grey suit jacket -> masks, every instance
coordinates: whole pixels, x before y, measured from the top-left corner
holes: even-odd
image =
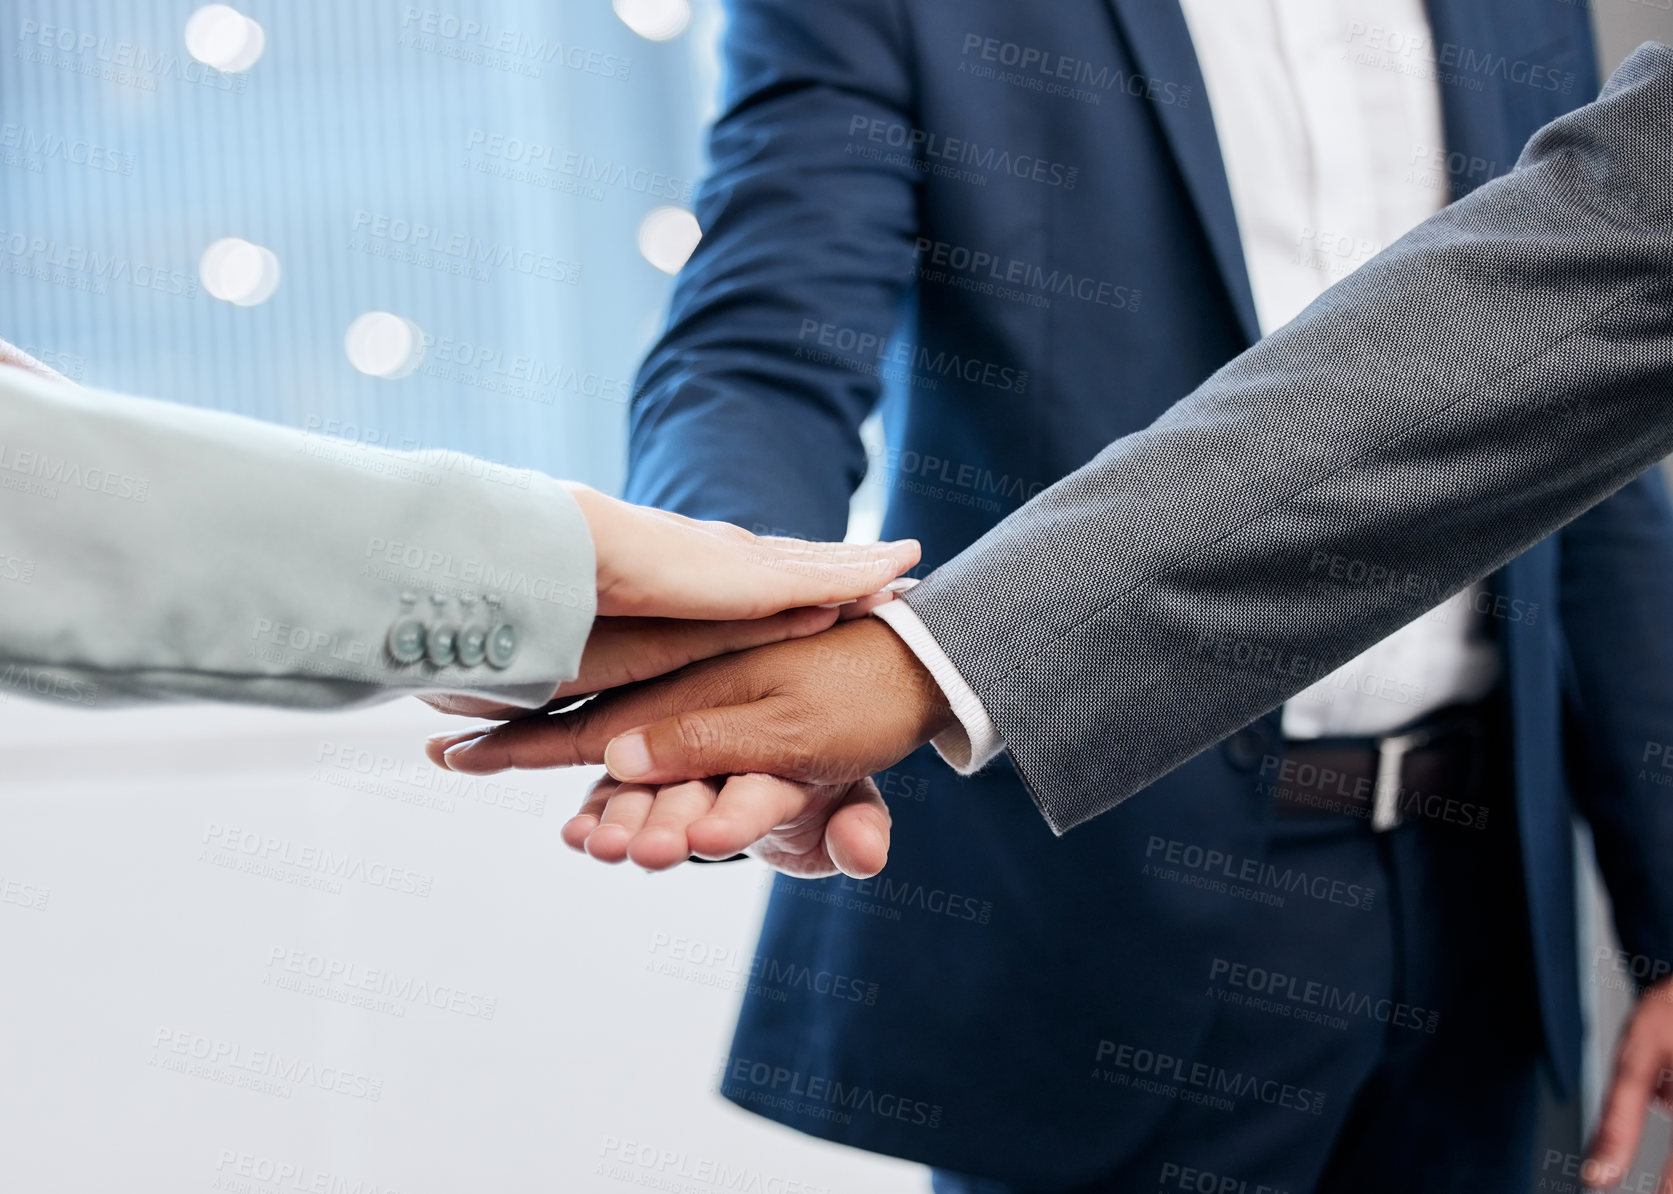
[[[552,479],[445,453],[407,454],[370,450],[233,416],[84,389],[3,367],[0,371],[0,689],[90,706],[169,696],[321,707],[415,692],[471,692],[534,708],[576,672],[595,608],[593,544],[585,521],[569,492]]]
[[[1145,431],[1124,438],[1012,515],[906,598],[982,701],[1047,820],[1058,833],[1107,810],[1589,509],[1673,451],[1673,50],[1650,43],[1632,54],[1595,103],[1554,122],[1533,137],[1515,171],[1438,214],[1330,290],[1292,323],[1237,358]]]

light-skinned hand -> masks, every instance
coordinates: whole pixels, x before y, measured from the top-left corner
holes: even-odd
[[[825,543],[761,536],[725,522],[703,521],[615,499],[583,485],[566,483],[591,531],[596,557],[597,617],[583,653],[579,675],[553,692],[554,704],[662,675],[698,660],[817,633],[893,598],[887,587],[919,561],[917,540],[869,544]],[[505,719],[528,715],[530,711],[467,695],[424,698],[440,711],[474,717]]]

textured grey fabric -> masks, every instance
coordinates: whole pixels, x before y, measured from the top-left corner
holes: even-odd
[[[1594,103],[1540,130],[1512,173],[1435,216],[1325,294],[1293,322],[1236,359],[1145,431],[1126,437],[1011,516],[920,585],[907,599],[987,707],[1047,821],[1059,833],[1110,808],[1568,522],[1673,451],[1673,50],[1652,44],[1635,51]]]

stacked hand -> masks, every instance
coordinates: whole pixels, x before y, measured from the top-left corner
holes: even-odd
[[[712,657],[818,634],[842,620],[856,619],[892,596],[890,584],[919,561],[916,541],[860,546],[759,537],[730,524],[706,522],[618,501],[583,486],[571,485],[569,490],[589,529],[595,561],[596,614],[574,678],[545,693],[549,710],[605,690],[630,686]],[[626,858],[630,840],[644,831],[632,854],[667,866],[690,856],[685,828],[710,809],[749,808],[760,851],[802,874],[828,873],[831,867],[879,868],[887,846],[887,813],[862,769],[837,785],[791,785],[762,776],[746,777],[722,787],[713,783],[679,784],[654,803],[652,789],[611,783],[600,788],[568,833],[579,845],[596,836],[593,852],[600,857]],[[584,721],[617,723],[629,711],[646,720],[646,688],[570,718],[546,717],[525,725],[562,737]],[[428,698],[445,711],[497,718],[525,717],[528,711],[479,697],[450,695]],[[19,369],[55,383],[69,380],[0,339],[0,369]],[[708,767],[695,772],[675,766],[672,772],[631,778],[700,779],[744,768]],[[714,822],[696,833],[699,842],[734,840],[713,832]],[[882,845],[875,846],[872,823],[881,823]],[[542,532],[537,520],[527,531],[537,542]],[[602,738],[590,757],[602,759]]]
[[[857,617],[894,596],[887,586],[920,559],[917,541],[861,545],[760,537],[727,523],[700,521],[614,499],[584,486],[567,485],[589,526],[595,546],[598,614],[584,650],[578,676],[553,691],[553,705],[668,673],[697,660],[816,633],[841,620]],[[495,718],[516,717],[528,712],[474,696],[437,696],[424,698],[444,712]]]
[[[558,686],[551,695],[553,705],[668,673],[698,660],[817,633],[842,620],[857,618],[893,596],[889,584],[917,563],[921,554],[915,540],[862,546],[759,537],[731,524],[701,521],[612,499],[583,485],[567,485],[591,532],[596,560],[597,616],[586,644],[576,679]],[[498,718],[516,717],[527,712],[480,698],[453,695],[428,698],[447,712]],[[70,384],[69,379],[0,338],[0,368],[17,368],[45,379]]]
[[[438,765],[470,774],[605,762],[609,771],[564,831],[566,842],[608,862],[629,858],[647,870],[673,866],[689,857],[720,858],[748,851],[784,872],[812,878],[840,871],[857,877],[875,874],[887,860],[888,813],[869,776],[891,766],[955,720],[939,687],[903,641],[883,622],[865,617],[816,635],[694,664],[669,677],[603,696],[571,713],[556,712],[432,739],[427,750]]]

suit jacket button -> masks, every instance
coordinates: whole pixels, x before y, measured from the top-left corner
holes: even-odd
[[[484,661],[486,654],[487,629],[483,625],[473,623],[465,627],[458,635],[456,651],[459,663],[466,667],[477,667]]]
[[[456,661],[459,627],[452,623],[442,623],[432,628],[429,633],[427,655],[430,662],[437,667],[447,667]]]
[[[509,666],[515,658],[517,650],[517,634],[514,627],[506,622],[495,626],[489,635],[486,646],[486,654],[487,662],[496,669],[503,669]]]
[[[1255,769],[1270,748],[1271,738],[1269,731],[1257,722],[1238,731],[1225,740],[1222,747],[1223,754],[1229,764],[1237,770],[1247,772]]]
[[[387,647],[391,657],[399,664],[410,665],[424,658],[426,649],[426,632],[424,623],[418,619],[409,617],[398,621],[390,630]]]

